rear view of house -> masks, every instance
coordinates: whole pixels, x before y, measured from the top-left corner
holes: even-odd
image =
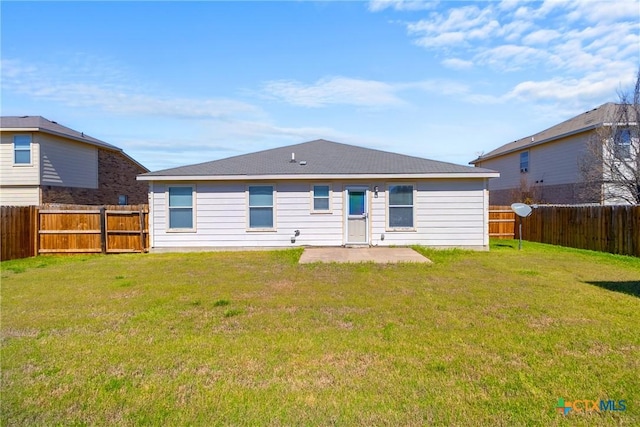
[[[147,203],[147,185],[136,181],[136,175],[149,171],[117,147],[39,116],[25,116],[21,117],[0,117],[1,142],[0,147],[0,205],[39,205],[45,203],[88,204],[136,204]]]
[[[151,246],[155,249],[202,248],[319,246],[368,245],[377,246],[402,245],[422,245],[440,247],[488,248],[488,179],[499,176],[495,171],[447,163],[322,140],[308,142],[199,164],[143,174],[138,179],[149,183],[150,227]]]

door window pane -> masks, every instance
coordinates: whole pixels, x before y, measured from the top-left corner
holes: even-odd
[[[349,191],[349,215],[360,215],[364,214],[365,210],[365,193],[361,191]]]

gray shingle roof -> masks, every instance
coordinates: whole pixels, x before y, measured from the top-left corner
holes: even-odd
[[[121,149],[115,146],[95,138],[89,136],[59,124],[55,121],[51,121],[41,116],[4,116],[0,118],[0,128],[5,129],[36,129],[40,131],[62,136],[90,144],[99,146],[113,150],[121,151]]]
[[[525,149],[531,146],[538,145],[577,133],[584,132],[599,127],[604,123],[610,122],[617,112],[619,104],[611,103],[606,103],[596,108],[586,112],[540,132],[501,146],[485,154],[470,162],[472,164],[496,157],[515,151]]]
[[[0,129],[7,131],[7,130],[18,131],[29,129],[34,129],[38,131],[64,137],[84,143],[119,152],[134,163],[144,170],[149,170],[124,152],[121,148],[74,130],[65,126],[61,125],[54,121],[51,121],[41,116],[2,116],[0,119]]]
[[[146,177],[167,177],[240,176],[283,175],[303,177],[305,175],[346,175],[369,174],[388,174],[479,173],[490,173],[494,171],[415,157],[328,141],[322,139],[304,143],[271,149],[204,163],[152,172],[141,176]],[[295,162],[291,161],[293,152],[295,156]]]

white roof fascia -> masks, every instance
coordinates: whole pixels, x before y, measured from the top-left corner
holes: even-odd
[[[147,176],[141,175],[137,176],[137,180],[144,181],[229,181],[252,180],[328,180],[375,179],[423,179],[480,178],[496,178],[500,176],[500,172],[483,172],[481,173],[439,173],[417,174],[320,174],[298,175],[226,175],[180,176]]]
[[[2,127],[0,130],[2,132],[31,132],[40,131],[40,128],[35,127],[34,129],[33,127],[27,128],[12,128]]]

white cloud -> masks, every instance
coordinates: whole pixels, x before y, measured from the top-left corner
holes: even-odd
[[[438,1],[418,0],[373,0],[369,2],[368,7],[369,11],[374,12],[378,12],[390,8],[399,11],[407,11],[426,10],[436,8]]]
[[[546,29],[541,29],[543,30],[534,31],[525,36],[522,40],[523,43],[527,45],[533,45],[546,44],[562,36],[558,31],[554,30]]]
[[[609,23],[619,21],[629,21],[637,23],[639,14],[638,10],[640,6],[638,0],[618,0],[614,1],[601,1],[575,2],[575,9],[566,17],[573,21],[583,19],[596,24]]]
[[[518,84],[504,97],[508,99],[521,99],[535,101],[550,101],[569,102],[580,100],[598,98],[608,98],[613,101],[613,94],[615,94],[615,89],[623,83],[628,84],[631,80],[626,76],[623,82],[618,75],[611,75],[605,72],[596,72],[588,75],[582,78],[574,78],[560,77],[542,81],[526,81]]]
[[[409,83],[398,84],[397,86],[398,90],[409,91],[419,90],[425,92],[433,93],[446,96],[459,95],[463,95],[469,93],[470,90],[468,85],[451,80],[439,79],[431,79],[433,80],[428,80]]]
[[[470,40],[482,40],[490,37],[500,29],[499,23],[492,18],[493,10],[490,6],[484,9],[473,6],[466,6],[458,8],[452,8],[447,15],[433,13],[426,19],[407,24],[407,32],[418,37],[414,41],[417,45],[429,48],[434,47],[454,46],[463,45]]]
[[[285,80],[268,82],[263,89],[266,94],[291,104],[308,107],[322,107],[333,104],[352,105],[366,107],[399,106],[403,104],[402,100],[396,96],[394,87],[388,83],[370,80],[362,80],[344,77],[327,77],[309,85],[297,81]]]
[[[248,115],[253,116],[262,114],[260,109],[250,104],[230,99],[201,99],[164,97],[160,95],[152,95],[144,92],[127,78],[116,72],[107,74],[94,68],[101,68],[101,63],[92,68],[90,64],[83,64],[83,73],[69,73],[65,70],[46,64],[39,65],[25,64],[19,60],[11,59],[2,61],[2,90],[44,100],[57,102],[64,105],[81,108],[88,107],[97,108],[107,112],[123,115],[129,114],[163,116],[186,118],[220,118],[232,115]]]
[[[548,59],[551,55],[541,50],[525,46],[505,44],[482,52],[474,58],[477,63],[504,71],[511,71],[529,67],[540,62]]]
[[[468,69],[473,68],[473,61],[458,59],[460,58],[448,58],[441,61],[442,65],[448,68],[460,70]]]
[[[447,68],[461,70],[473,68],[475,73],[480,73],[484,67],[490,71],[509,74],[505,81],[513,86],[500,94],[484,94],[467,92],[464,99],[468,102],[505,102],[516,99],[537,100],[547,102],[597,102],[613,94],[639,64],[640,26],[638,19],[638,0],[625,0],[620,2],[548,0],[543,2],[535,1],[506,0],[499,3],[491,2],[473,4],[449,2],[436,10],[427,13],[426,18],[406,23],[407,33],[414,43],[440,56],[440,63]],[[493,86],[504,86],[501,81],[502,77],[495,76]]]

